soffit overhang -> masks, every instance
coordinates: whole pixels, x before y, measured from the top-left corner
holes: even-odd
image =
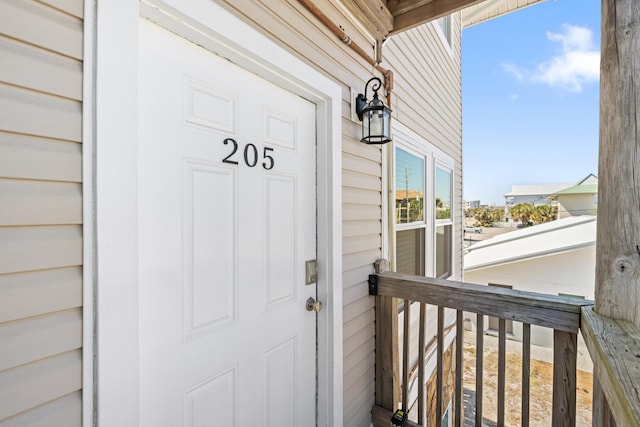
[[[383,40],[391,35],[399,33],[433,20],[462,10],[462,18],[464,27],[476,24],[545,0],[341,0],[343,4],[364,27],[378,40]]]

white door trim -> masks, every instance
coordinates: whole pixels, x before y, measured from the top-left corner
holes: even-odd
[[[138,263],[137,228],[137,100],[138,20],[141,15],[220,55],[278,85],[315,103],[317,107],[317,167],[318,171],[317,194],[318,259],[319,269],[318,296],[325,305],[318,318],[318,426],[338,426],[342,424],[342,303],[341,190],[341,87],[218,5],[209,0],[178,0],[138,2],[137,0],[105,1],[86,0],[86,8],[96,9],[95,30],[94,103],[85,103],[85,115],[95,121],[95,139],[92,149],[86,152],[93,158],[86,161],[92,168],[93,183],[85,202],[86,212],[95,212],[93,236],[95,248],[87,248],[86,253],[95,253],[95,262],[86,286],[93,284],[96,302],[94,388],[85,392],[85,398],[94,401],[95,420],[85,416],[85,423],[94,422],[101,426],[138,426]],[[90,315],[85,321],[87,325],[95,325]]]

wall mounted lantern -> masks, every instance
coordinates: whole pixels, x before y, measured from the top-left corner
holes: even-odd
[[[377,95],[382,83],[379,78],[373,77],[365,84],[365,94],[358,94],[355,101],[356,103],[355,109],[359,119],[362,123],[362,137],[361,142],[369,144],[384,144],[391,141],[390,132],[390,117],[391,109]],[[373,81],[372,89],[374,93],[372,100],[367,103],[367,88]]]

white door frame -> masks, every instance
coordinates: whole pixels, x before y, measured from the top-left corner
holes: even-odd
[[[90,22],[86,22],[86,73],[84,113],[85,119],[85,223],[86,293],[88,308],[85,312],[85,358],[84,425],[133,427],[138,425],[138,264],[137,225],[137,119],[138,19],[143,16],[220,55],[275,84],[315,103],[317,107],[317,216],[318,296],[325,306],[318,316],[318,426],[338,426],[342,424],[342,299],[341,190],[341,87],[211,0],[145,0],[141,3],[136,0],[103,1],[85,0],[85,9]]]

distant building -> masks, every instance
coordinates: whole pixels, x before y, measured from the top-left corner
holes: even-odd
[[[532,205],[535,207],[545,205],[555,206],[556,202],[549,199],[549,196],[573,185],[570,183],[568,184],[545,184],[523,185],[516,185],[512,186],[512,191],[504,195],[505,199],[505,220],[508,221],[511,219],[510,211],[513,206],[523,203],[527,203]]]
[[[480,208],[481,207],[481,203],[480,200],[475,200],[471,201],[465,201],[463,202],[463,206],[465,210],[470,209]]]
[[[559,191],[551,195],[549,199],[557,201],[558,211],[558,219],[566,218],[570,216],[591,215],[596,215],[597,209],[598,179],[595,175],[590,174],[575,185]]]

